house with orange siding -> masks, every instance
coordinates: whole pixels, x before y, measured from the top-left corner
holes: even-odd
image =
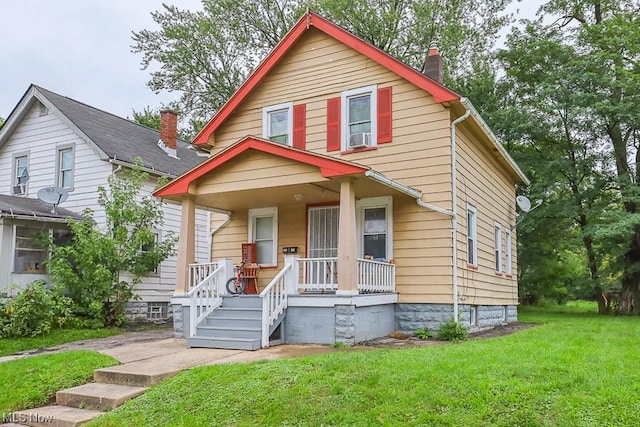
[[[441,59],[435,45],[430,49],[425,68],[427,75],[403,63],[313,12],[307,12],[192,142],[209,150],[210,158],[156,191],[154,195],[182,204],[182,214],[176,287],[172,301],[177,335],[187,337],[189,346],[256,349],[279,343],[353,344],[397,331],[409,332],[425,326],[435,329],[447,319],[464,323],[471,329],[516,321],[518,298],[515,228],[516,218],[516,184],[529,182],[469,101],[442,85]],[[195,205],[214,210],[212,262],[193,264]],[[260,266],[258,277],[250,279],[252,295],[229,296],[225,285],[242,259]]]

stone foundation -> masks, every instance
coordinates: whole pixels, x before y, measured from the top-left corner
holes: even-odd
[[[129,301],[126,308],[125,312],[125,316],[131,321],[136,322],[150,322],[168,320],[172,318],[173,314],[173,306],[169,302],[167,309],[167,316],[158,318],[149,318],[149,303],[145,301]]]

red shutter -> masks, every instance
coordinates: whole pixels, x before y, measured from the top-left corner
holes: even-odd
[[[341,112],[340,110],[341,98],[337,97],[327,100],[327,151],[339,151],[341,147],[340,141],[341,137],[341,128],[340,124]]]
[[[306,104],[301,104],[293,106],[293,148],[306,149]]]
[[[377,101],[377,133],[378,143],[388,143],[392,141],[392,87],[378,88]]]

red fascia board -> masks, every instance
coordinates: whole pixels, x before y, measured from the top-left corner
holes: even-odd
[[[196,136],[192,143],[196,145],[202,145],[207,143],[209,137],[240,104],[302,35],[312,26],[350,47],[431,94],[437,102],[443,102],[459,100],[460,96],[454,92],[435,82],[423,74],[401,62],[377,48],[313,12],[307,12],[289,32],[243,84],[222,107],[211,120]]]
[[[183,175],[153,193],[157,197],[163,197],[188,193],[190,184],[204,175],[248,150],[253,149],[302,163],[318,167],[323,177],[327,178],[364,173],[369,168],[362,166],[347,163],[324,157],[305,151],[290,148],[248,137],[232,146]]]

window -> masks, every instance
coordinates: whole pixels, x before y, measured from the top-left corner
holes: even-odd
[[[153,241],[149,244],[143,244],[140,249],[140,251],[143,255],[152,250],[159,241],[159,232],[154,232]],[[149,271],[151,275],[157,275],[158,273],[158,269],[159,265],[157,263],[153,270]]]
[[[501,274],[502,270],[502,248],[501,244],[502,236],[502,228],[500,224],[496,222],[494,230],[495,254],[495,271]]]
[[[44,116],[48,115],[49,111],[49,110],[44,104],[40,103],[39,106],[39,116]]]
[[[470,326],[475,326],[477,323],[477,306],[472,306],[474,305],[470,306]]]
[[[392,247],[393,243],[392,232],[392,197],[375,197],[377,198],[362,199],[358,202],[359,214],[358,212],[359,228],[362,237],[360,241],[359,256],[376,260],[388,260],[392,258]]]
[[[71,241],[71,231],[63,229],[52,230],[37,228],[32,228],[20,226],[16,226],[15,231],[14,254],[14,262],[13,271],[16,273],[34,273],[39,274],[46,273],[44,263],[48,258],[48,253],[43,241],[51,232],[56,245],[61,246],[67,244]]]
[[[343,125],[342,134],[342,139],[343,143],[342,150],[348,150],[362,147],[373,146],[377,145],[377,90],[376,85],[343,92],[341,96],[342,112],[342,121]]]
[[[14,157],[12,189],[12,194],[17,195],[27,195],[27,182],[29,177],[28,166],[28,155],[22,155]]]
[[[477,211],[475,207],[471,205],[467,205],[467,261],[469,265],[476,266],[477,264]]]
[[[152,320],[159,320],[168,318],[168,303],[164,302],[147,302],[147,319]]]
[[[293,123],[293,107],[292,103],[285,103],[264,108],[263,111],[263,137],[277,143],[290,146],[292,145]]]
[[[57,162],[57,186],[65,188],[72,188],[74,176],[73,175],[74,158],[73,147],[66,147],[58,149]]]
[[[507,275],[512,275],[512,251],[511,230],[507,227],[505,230],[505,271]]]
[[[266,266],[277,266],[277,231],[278,227],[277,218],[277,208],[271,208],[253,209],[249,210],[249,241],[256,243],[257,260],[259,265]]]

